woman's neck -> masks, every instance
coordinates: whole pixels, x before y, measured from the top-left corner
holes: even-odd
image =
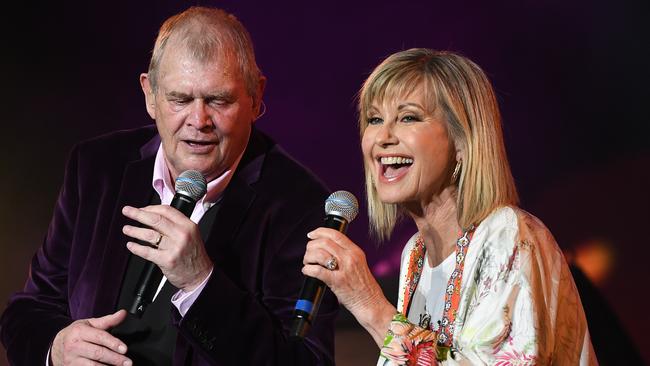
[[[451,186],[446,188],[432,199],[417,206],[412,208],[406,207],[406,210],[413,219],[418,229],[419,234],[424,242],[429,263],[433,267],[437,266],[446,258],[454,252],[456,246],[455,244],[461,229],[457,217],[456,195],[457,191],[455,186]]]

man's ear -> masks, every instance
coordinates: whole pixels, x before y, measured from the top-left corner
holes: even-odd
[[[140,76],[140,81],[141,87],[145,97],[145,104],[147,111],[151,118],[155,120],[156,116],[155,111],[155,96],[151,86],[149,77],[147,73],[142,73]]]
[[[256,96],[253,102],[253,112],[256,117],[253,119],[253,123],[263,114],[265,113],[265,109],[262,109],[263,102],[262,101],[265,88],[267,80],[265,76],[260,76],[257,87],[256,92]]]

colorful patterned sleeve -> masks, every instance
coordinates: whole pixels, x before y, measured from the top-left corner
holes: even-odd
[[[381,350],[381,355],[379,365],[391,366],[404,365],[437,365],[436,356],[436,333],[430,330],[424,329],[409,322],[407,318],[401,313],[397,313],[393,318],[391,322]]]

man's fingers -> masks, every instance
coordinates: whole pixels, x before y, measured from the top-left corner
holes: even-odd
[[[167,231],[173,227],[173,221],[168,219],[166,216],[168,214],[167,210],[160,210],[154,211],[136,208],[129,206],[124,206],[121,212],[127,217],[151,228],[165,235],[170,235],[171,233]],[[167,208],[171,208],[168,205]]]
[[[120,365],[128,366],[132,365],[132,361],[127,357],[108,348],[91,343],[84,343],[79,345],[78,355],[91,361],[96,361],[101,363],[99,364]]]
[[[124,215],[135,220],[146,224],[150,226],[157,225],[159,221],[164,220],[173,223],[183,222],[190,219],[178,210],[168,205],[153,205],[140,208],[136,208],[129,206],[125,206],[122,210]],[[147,223],[140,221],[140,219],[149,221]]]
[[[140,240],[144,242],[152,243],[152,244],[156,243],[162,234],[157,231],[150,229],[132,226],[130,225],[125,225],[122,230],[124,234],[132,238]]]
[[[159,257],[162,252],[157,249],[153,248],[142,245],[132,242],[127,242],[127,249],[132,253],[144,259],[152,262],[160,266],[160,261]]]
[[[88,319],[89,324],[93,327],[99,329],[105,330],[120,324],[125,319],[127,314],[125,310],[123,309],[111,314],[97,318],[92,318]]]
[[[87,320],[90,327],[84,327],[80,334],[80,338],[86,341],[106,348],[120,354],[125,354],[127,350],[126,344],[106,331],[108,329],[118,325],[126,318],[126,310],[120,310],[115,313],[99,318],[91,318]]]
[[[144,211],[153,214],[158,214],[172,221],[177,222],[182,219],[189,220],[185,215],[178,210],[168,205],[153,205],[151,206],[147,206],[140,209]]]

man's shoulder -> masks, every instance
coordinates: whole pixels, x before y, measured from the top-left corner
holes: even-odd
[[[157,138],[157,131],[154,124],[142,127],[114,131],[84,140],[76,144],[75,149],[84,160],[90,159],[94,161],[100,160],[108,162],[112,161],[114,162],[140,158],[143,153],[142,149],[151,143],[152,147],[151,152],[143,152],[146,154],[156,153],[159,142],[159,138]],[[158,139],[158,143],[151,140]]]
[[[267,173],[271,179],[284,183],[279,186],[295,190],[298,184],[304,184],[311,187],[318,188],[324,191],[328,191],[324,182],[310,169],[297,160],[287,152],[279,145],[276,144],[269,152],[268,159]],[[276,169],[278,173],[273,173]]]
[[[322,180],[308,168],[293,157],[279,145],[267,136],[262,133],[266,146],[266,150],[263,163],[260,168],[258,181],[253,184],[254,189],[260,194],[274,200],[283,200],[297,204],[305,204],[312,205],[316,202],[321,206],[330,191]]]
[[[148,125],[130,129],[117,130],[106,133],[80,141],[77,145],[85,149],[100,149],[121,146],[127,148],[138,148],[145,144],[158,134],[155,125]]]

